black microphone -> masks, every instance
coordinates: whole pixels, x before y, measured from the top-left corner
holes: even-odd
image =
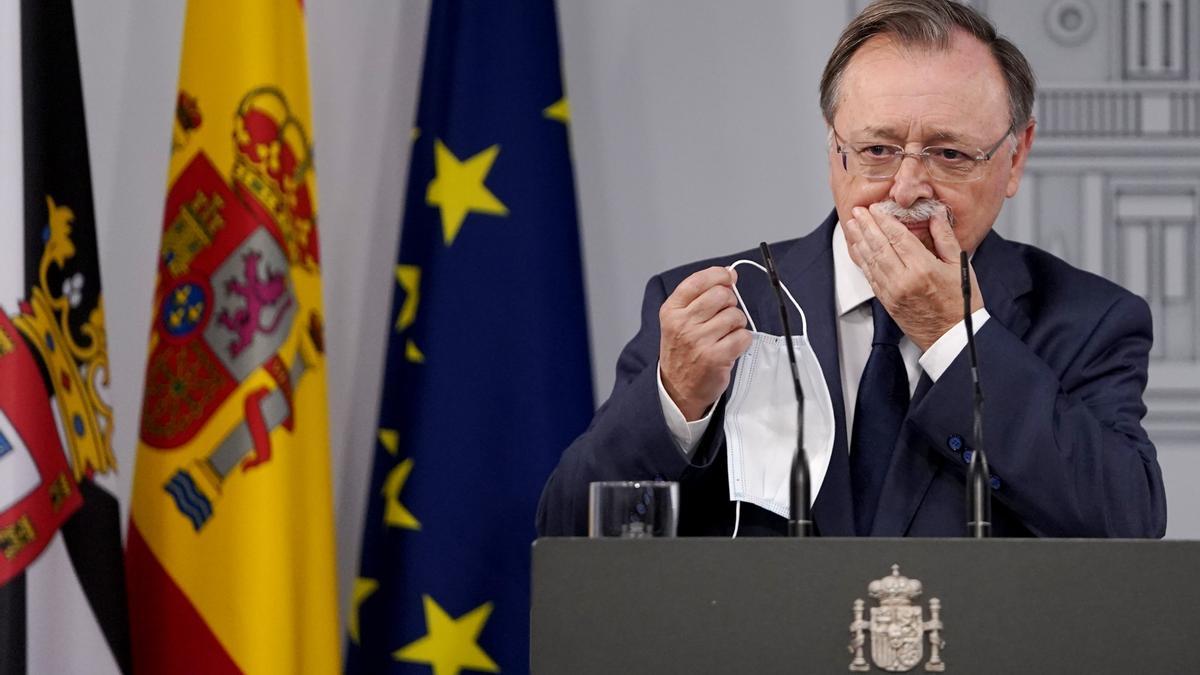
[[[767,270],[778,301],[783,327],[786,346],[797,403],[797,447],[791,466],[789,486],[789,509],[788,532],[791,537],[812,537],[812,523],[810,511],[811,479],[804,444],[804,420],[803,415],[804,397],[800,381],[788,315],[781,284],[767,242],[761,242],[760,247]]]
[[[983,446],[982,417],[983,413],[983,396],[978,373],[978,365],[971,310],[971,287],[967,253],[963,250],[960,255],[961,278],[964,307],[964,319],[973,388],[973,449],[967,475],[967,522],[968,536],[975,538],[989,538],[991,534],[991,497],[990,474]]]

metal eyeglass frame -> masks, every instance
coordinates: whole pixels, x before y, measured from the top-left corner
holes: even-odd
[[[878,143],[863,143],[866,147],[879,146],[891,150],[890,157],[898,158],[891,173],[886,175],[868,176],[861,174],[851,174],[874,180],[880,180],[892,178],[898,173],[905,157],[911,157],[918,160],[925,168],[927,173],[931,173],[929,162],[931,155],[930,150],[940,148],[950,149],[960,152],[964,151],[954,147],[937,145],[927,146],[916,152],[906,152],[903,147],[894,144]],[[982,163],[990,160],[1007,138],[1015,132],[1015,127],[1010,125],[1001,138],[987,150],[976,149],[977,154],[971,158],[978,166]],[[848,164],[848,152],[858,152],[852,148],[846,149],[850,142],[843,140],[834,127],[829,127],[836,143],[836,152],[842,156],[843,169],[849,173]],[[983,177],[983,172],[962,180],[941,181],[966,183],[977,181]]]

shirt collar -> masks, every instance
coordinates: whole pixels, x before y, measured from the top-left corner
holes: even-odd
[[[834,230],[832,237],[832,247],[837,311],[839,318],[875,297],[874,292],[861,269],[851,259],[842,226],[839,221]]]

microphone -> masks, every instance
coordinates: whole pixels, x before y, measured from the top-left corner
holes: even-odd
[[[797,362],[792,341],[792,333],[781,285],[767,242],[761,242],[760,247],[768,274],[777,297],[797,404],[797,418],[798,424],[796,453],[793,458],[789,480],[789,506],[788,535],[794,537],[812,537],[812,522],[810,512],[811,481],[806,452],[804,448],[804,420],[803,415],[804,397],[800,381]]]
[[[968,536],[975,538],[989,538],[991,534],[991,507],[990,474],[983,446],[982,417],[983,413],[983,396],[978,373],[978,364],[971,310],[971,287],[967,253],[963,250],[960,255],[961,280],[964,306],[964,319],[973,388],[973,449],[967,473],[967,522]]]

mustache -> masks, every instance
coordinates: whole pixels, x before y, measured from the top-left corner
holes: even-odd
[[[886,200],[878,204],[885,213],[898,219],[903,223],[911,223],[929,220],[941,210],[945,211],[950,225],[954,227],[955,219],[951,207],[940,200],[922,198],[909,207],[901,207],[895,200]]]

